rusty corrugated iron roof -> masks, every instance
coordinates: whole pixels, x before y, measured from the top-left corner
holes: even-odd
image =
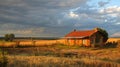
[[[96,32],[96,30],[83,30],[79,31],[75,30],[71,32],[66,35],[65,36],[65,37],[70,38],[82,38],[90,36]]]

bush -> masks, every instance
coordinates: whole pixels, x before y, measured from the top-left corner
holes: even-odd
[[[118,44],[119,43],[112,41],[114,42],[107,42],[105,46],[107,48],[116,48]]]

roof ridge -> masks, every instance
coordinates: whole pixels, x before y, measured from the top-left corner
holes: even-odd
[[[94,30],[75,30],[78,31],[96,31]]]

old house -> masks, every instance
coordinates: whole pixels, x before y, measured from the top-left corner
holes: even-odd
[[[105,43],[103,41],[103,37],[102,33],[97,29],[99,28],[95,28],[92,30],[84,30],[78,31],[80,30],[74,30],[66,35],[65,34],[64,40],[65,38],[65,44],[68,45],[73,45],[86,46],[101,46]]]

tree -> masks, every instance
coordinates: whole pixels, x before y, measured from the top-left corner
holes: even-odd
[[[5,37],[5,41],[9,41],[9,34],[5,34],[4,39]]]
[[[12,41],[14,40],[15,36],[14,34],[9,34],[9,40]]]
[[[15,35],[11,33],[12,34],[5,34],[5,41],[13,41],[15,37]]]
[[[108,34],[106,30],[99,28],[97,28],[99,32],[100,31],[104,37],[103,38],[103,42],[106,42],[108,39]]]

